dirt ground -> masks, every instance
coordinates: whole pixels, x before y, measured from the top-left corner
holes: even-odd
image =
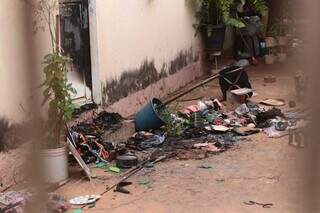
[[[260,133],[240,142],[232,149],[203,160],[180,161],[173,159],[156,165],[154,171],[142,171],[130,179],[134,184],[126,188],[132,193],[127,195],[113,192],[108,192],[94,207],[83,212],[101,213],[106,212],[128,212],[133,213],[150,212],[154,213],[181,212],[222,212],[226,213],[251,212],[277,212],[281,213],[304,212],[302,208],[305,200],[303,190],[305,186],[303,179],[304,164],[303,159],[306,149],[296,149],[288,145],[288,137],[277,139],[271,139]],[[261,64],[248,69],[251,82],[258,95],[252,99],[256,101],[266,98],[281,98],[287,101],[294,100],[293,76],[298,69],[292,63],[267,66]],[[75,172],[70,181],[55,192],[69,198],[82,195],[101,193],[107,185],[111,185],[119,178],[118,174],[107,173],[100,170],[94,170],[99,178],[89,183],[80,172]],[[202,87],[182,98],[183,99],[193,98],[202,96],[216,98],[221,96],[217,81]],[[265,84],[262,78],[271,74],[277,77],[277,83]],[[245,205],[249,201],[274,204],[271,208],[264,208],[258,205]],[[198,168],[202,165],[208,165],[213,168],[207,169]],[[198,101],[182,102],[183,105],[189,105]],[[288,105],[281,108],[286,111]]]

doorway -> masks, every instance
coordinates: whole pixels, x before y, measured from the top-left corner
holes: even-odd
[[[91,65],[90,42],[89,16],[88,7],[88,0],[59,0],[60,34],[60,41],[61,47],[64,53],[69,56],[72,60],[71,70],[68,74],[68,80],[76,90],[77,94],[72,96],[72,99],[76,102],[85,102],[92,101],[92,72]]]

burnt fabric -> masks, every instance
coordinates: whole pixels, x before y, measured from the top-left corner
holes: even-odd
[[[249,78],[246,72],[243,68],[239,71],[234,72],[230,73],[230,72],[239,68],[241,67],[237,66],[230,66],[220,71],[220,75],[219,80],[220,87],[223,95],[223,101],[227,100],[226,99],[226,95],[227,91],[235,89],[244,88],[252,88],[252,87],[249,81]],[[252,97],[253,93],[248,93],[249,97]]]

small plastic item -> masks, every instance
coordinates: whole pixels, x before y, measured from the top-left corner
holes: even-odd
[[[100,162],[96,164],[95,167],[95,168],[106,169],[107,168],[107,164],[103,162]]]
[[[102,197],[99,195],[85,195],[87,196],[82,196],[76,197],[72,199],[69,200],[69,203],[73,205],[82,205],[94,203]]]
[[[112,166],[108,168],[108,172],[109,171],[117,173],[120,173],[121,170],[119,170],[121,169],[115,166]]]
[[[200,111],[204,111],[208,109],[208,107],[204,102],[200,101],[198,101],[198,108]]]

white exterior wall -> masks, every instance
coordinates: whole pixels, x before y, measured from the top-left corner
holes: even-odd
[[[126,70],[137,68],[142,64],[145,59],[154,60],[156,68],[160,70],[162,65],[174,59],[180,51],[187,50],[192,47],[195,52],[199,49],[198,39],[194,37],[194,30],[192,25],[194,22],[194,16],[186,4],[186,0],[96,0],[96,5],[99,54],[99,58],[100,78],[102,82],[112,79],[117,78]]]
[[[27,116],[27,112],[23,112],[22,107],[27,111],[27,103],[31,96],[28,92],[31,86],[27,84],[28,71],[27,66],[28,54],[32,54],[27,48],[26,29],[28,28],[25,26],[26,10],[27,4],[20,0],[0,0],[0,24],[1,28],[0,39],[0,96],[1,100],[0,107],[0,117],[4,117],[13,123],[16,122],[21,122]],[[50,42],[49,33],[40,31],[34,36],[34,40],[37,51],[35,52],[37,60],[37,67],[39,74],[39,80],[41,77],[41,62],[44,55],[50,52]],[[37,95],[41,94],[34,84],[33,87],[34,91],[37,91]]]
[[[187,5],[185,0],[89,0],[90,8],[90,29],[93,76],[93,92],[94,100],[101,100],[101,93],[102,85],[111,80],[119,78],[125,71],[138,69],[145,60],[154,61],[156,69],[160,71],[162,66],[176,58],[179,52],[192,49],[195,54],[200,52],[200,44],[199,39],[194,37],[194,16],[191,10]],[[1,99],[0,110],[0,117],[5,117],[14,122],[22,121],[25,115],[21,109],[20,104],[25,106],[31,96],[25,92],[30,89],[26,82],[27,73],[26,66],[26,51],[24,26],[25,10],[26,4],[21,0],[0,0],[0,20],[1,24],[0,43],[0,95]],[[36,54],[38,60],[39,78],[41,78],[41,63],[43,56],[51,51],[51,44],[48,32],[38,32],[34,39],[38,50]]]

